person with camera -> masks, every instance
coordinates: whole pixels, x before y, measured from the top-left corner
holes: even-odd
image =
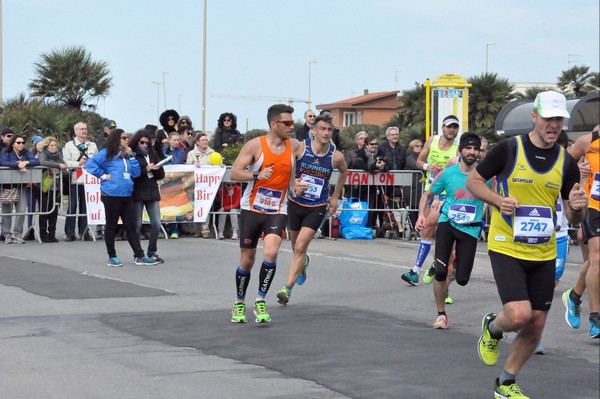
[[[70,174],[68,182],[68,215],[65,222],[65,242],[71,242],[77,239],[75,229],[77,225],[80,238],[88,241],[92,240],[89,232],[85,233],[87,226],[87,212],[82,168],[84,168],[88,160],[95,155],[98,151],[96,144],[87,139],[87,124],[83,122],[78,122],[74,127],[74,138],[65,144],[63,148],[63,159],[69,170]]]
[[[384,154],[379,150],[377,137],[373,135],[368,135],[365,146],[357,151],[357,160],[355,166],[356,169],[360,169],[372,173],[380,173],[389,171],[388,166],[384,158]],[[369,209],[383,209],[383,197],[378,194],[378,187],[374,185],[369,185],[366,190],[362,190],[363,195],[366,191],[367,196],[366,200],[368,204]],[[367,225],[373,229],[377,228],[377,218],[379,221],[379,226],[383,226],[383,213],[379,211],[369,211],[369,219]]]

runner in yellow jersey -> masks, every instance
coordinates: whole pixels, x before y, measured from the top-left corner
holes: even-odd
[[[533,353],[541,338],[547,314],[553,300],[555,269],[556,247],[554,217],[559,192],[563,199],[563,209],[570,222],[574,224],[583,220],[588,203],[586,194],[579,184],[579,171],[576,161],[556,143],[564,123],[564,119],[569,117],[564,96],[557,91],[541,92],[536,98],[531,116],[535,128],[530,133],[505,140],[493,147],[467,180],[467,187],[471,193],[491,205],[492,216],[488,238],[489,255],[497,288],[503,304],[503,310],[497,314],[489,313],[484,316],[478,347],[479,356],[485,365],[492,366],[497,362],[499,351],[498,344],[504,333],[515,332],[502,373],[495,383],[495,398],[528,399],[516,384],[516,376]],[[496,191],[491,190],[486,182],[496,176]]]

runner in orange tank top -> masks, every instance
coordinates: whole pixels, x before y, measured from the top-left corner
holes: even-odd
[[[236,271],[236,301],[233,307],[231,318],[232,323],[243,323],[247,321],[245,314],[246,309],[245,300],[251,271],[255,261],[257,244],[260,237],[264,235],[263,259],[260,270],[258,290],[254,308],[257,323],[266,323],[272,320],[268,313],[265,298],[275,274],[278,252],[282,242],[287,220],[287,199],[288,189],[297,196],[309,186],[305,183],[297,183],[294,178],[295,162],[294,153],[301,144],[295,139],[290,139],[294,130],[293,107],[281,104],[270,106],[267,115],[270,130],[267,135],[250,140],[242,148],[231,169],[230,178],[234,180],[248,183],[241,200],[241,210],[239,223],[241,256],[239,265]]]
[[[562,301],[566,308],[565,317],[567,324],[573,328],[580,328],[580,311],[581,297],[587,286],[590,312],[588,323],[588,329],[591,338],[600,338],[600,315],[599,311],[600,293],[600,188],[600,125],[596,125],[592,133],[579,137],[568,151],[575,159],[580,160],[579,164],[582,180],[582,184],[588,196],[589,202],[586,218],[581,224],[583,239],[583,243],[588,245],[588,253],[587,260],[584,253],[584,263],[580,271],[579,277],[575,287],[564,292],[562,296]]]

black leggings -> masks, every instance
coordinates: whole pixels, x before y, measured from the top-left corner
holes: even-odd
[[[455,228],[448,222],[443,222],[438,224],[436,233],[435,252],[436,273],[435,277],[436,281],[445,281],[448,273],[448,267],[454,244],[456,244],[456,258],[454,264],[454,270],[456,282],[461,286],[465,286],[469,281],[472,270],[477,247],[477,238],[463,232]]]
[[[144,257],[144,252],[140,244],[140,240],[135,227],[135,210],[132,197],[115,197],[102,194],[101,199],[104,205],[106,218],[105,235],[105,244],[109,258],[116,257],[115,240],[115,234],[117,230],[119,217],[121,217],[126,233],[128,241],[134,253],[134,257]]]

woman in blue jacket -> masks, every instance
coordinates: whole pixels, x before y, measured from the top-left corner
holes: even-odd
[[[26,211],[27,202],[25,194],[25,190],[26,184],[17,183],[19,184],[8,184],[2,185],[2,189],[17,188],[19,192],[19,198],[15,204],[15,212],[21,214],[13,217],[7,216],[2,216],[1,230],[4,241],[8,244],[14,243],[21,244],[25,242],[22,237],[24,222],[24,218]],[[23,173],[27,172],[29,167],[39,166],[39,160],[25,146],[25,137],[19,134],[14,134],[4,150],[0,155],[0,165],[19,170]],[[10,203],[1,205],[1,213],[6,215],[13,212],[13,204]],[[11,218],[12,220],[12,236],[11,233]]]
[[[119,217],[121,217],[127,236],[128,241],[134,253],[134,264],[139,265],[154,265],[158,263],[144,255],[140,242],[140,236],[136,233],[134,204],[132,195],[134,186],[133,179],[139,176],[141,172],[139,164],[135,157],[136,155],[128,145],[128,137],[122,129],[117,129],[109,134],[104,148],[93,157],[87,161],[85,168],[91,174],[101,180],[101,200],[104,204],[106,224],[105,229],[105,243],[109,258],[107,264],[109,266],[120,267],[122,264],[116,253],[115,244],[115,235]]]

